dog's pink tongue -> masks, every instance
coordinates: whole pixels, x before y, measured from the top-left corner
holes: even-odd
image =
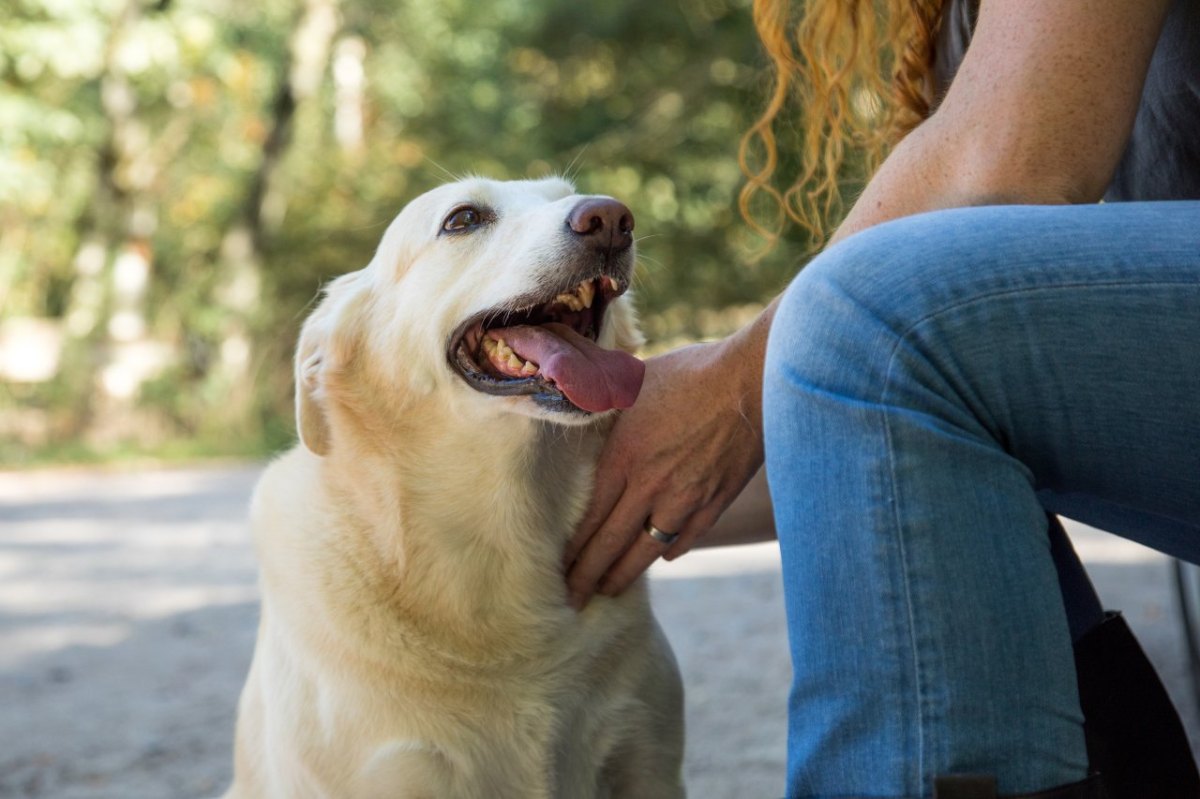
[[[551,381],[574,404],[585,411],[600,412],[615,408],[627,408],[633,405],[643,382],[645,367],[642,361],[622,351],[605,349],[563,324],[552,323],[539,326],[518,326],[491,331],[501,338],[522,358],[539,365],[541,375]]]

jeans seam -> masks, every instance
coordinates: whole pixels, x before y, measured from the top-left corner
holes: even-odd
[[[903,338],[897,336],[888,359],[888,366],[880,396],[880,408],[887,447],[888,471],[890,481],[889,492],[891,496],[893,531],[901,562],[901,576],[905,602],[908,627],[908,639],[913,667],[916,698],[917,730],[916,786],[919,795],[923,795],[926,754],[926,732],[925,683],[916,635],[916,627],[910,575],[910,565],[902,528],[894,443],[892,425],[884,403],[891,381],[892,369]]]
[[[882,401],[890,384],[892,364],[900,345],[912,333],[919,327],[943,314],[983,302],[1001,298],[1052,292],[1075,288],[1121,288],[1135,286],[1142,288],[1155,287],[1187,286],[1200,288],[1200,282],[1185,280],[1143,281],[1130,279],[1098,282],[1086,281],[1074,281],[1042,286],[1035,286],[998,290],[959,300],[933,311],[910,323],[903,331],[896,334],[897,338],[889,358],[889,367],[880,396]]]

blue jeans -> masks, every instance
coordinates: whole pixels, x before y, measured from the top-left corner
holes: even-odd
[[[1001,794],[1036,791],[1080,780],[1088,769],[1068,622],[1049,543],[1047,513],[1060,513],[1189,560],[1200,561],[1200,201],[1087,206],[966,208],[911,217],[869,229],[828,250],[802,271],[785,294],[771,329],[764,378],[766,464],[781,548],[794,680],[789,702],[788,797],[928,797],[938,773],[994,773]]]

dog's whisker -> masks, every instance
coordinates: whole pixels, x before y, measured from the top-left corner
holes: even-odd
[[[658,276],[648,270],[639,270],[633,277],[632,283],[634,288],[640,291],[642,287],[654,285],[654,278]]]
[[[580,170],[582,169],[581,160],[583,156],[587,151],[592,142],[587,142],[582,146],[569,163],[564,171],[564,178],[573,184],[578,174],[578,171],[574,172],[571,171],[578,166]]]
[[[639,291],[644,288],[656,286],[656,281],[661,272],[662,266],[659,264],[654,264],[655,268],[647,268],[639,269],[632,279],[632,287]]]
[[[448,177],[451,182],[459,182],[462,178],[432,158],[427,155],[423,155],[424,159],[432,165],[441,171],[444,175]]]
[[[347,228],[348,230],[359,231],[377,229],[385,227],[390,223],[390,219],[384,219],[379,221],[370,223],[360,226]]]
[[[660,260],[640,253],[638,257],[639,264],[643,263],[647,263],[659,268],[665,268],[665,264]]]

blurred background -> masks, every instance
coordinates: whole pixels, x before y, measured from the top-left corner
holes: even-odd
[[[387,223],[407,200],[457,173],[516,178],[568,173],[582,191],[617,195],[636,212],[643,258],[638,290],[652,349],[730,332],[753,315],[794,273],[807,242],[787,239],[766,259],[736,211],[738,139],[760,107],[766,80],[746,0],[579,3],[568,0],[403,0],[0,0],[0,466],[127,457],[256,456],[278,450],[293,440],[290,359],[297,329],[324,280],[365,265]]]

